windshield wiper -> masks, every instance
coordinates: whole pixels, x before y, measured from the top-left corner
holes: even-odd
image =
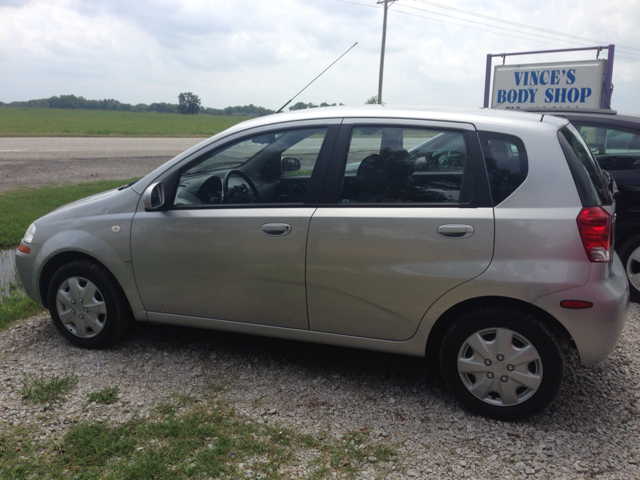
[[[138,180],[135,180],[125,185],[120,186],[117,190],[120,191],[130,187],[136,183],[137,183]]]

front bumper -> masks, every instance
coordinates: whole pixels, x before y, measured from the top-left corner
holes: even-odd
[[[40,296],[38,280],[38,273],[35,268],[36,262],[42,251],[39,245],[29,244],[31,251],[28,255],[17,250],[15,259],[17,272],[26,294],[30,298],[40,305],[44,306]],[[42,264],[40,260],[40,265]]]

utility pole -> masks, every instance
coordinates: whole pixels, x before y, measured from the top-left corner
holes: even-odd
[[[387,16],[388,7],[393,4],[397,0],[379,0],[376,4],[383,4],[384,8],[384,16],[383,25],[382,40],[380,62],[379,80],[378,93],[378,104],[382,104],[382,86],[383,82],[384,60],[386,38],[386,34]]]

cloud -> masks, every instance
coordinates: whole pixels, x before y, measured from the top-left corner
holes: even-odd
[[[128,103],[175,102],[180,91],[192,91],[201,97],[205,105],[214,107],[250,103],[276,109],[309,82],[356,41],[360,43],[297,99],[303,101],[361,104],[377,91],[382,15],[374,0],[352,0],[368,6],[333,0],[301,0],[215,2],[200,0],[69,0],[25,1],[0,0],[0,61],[4,67],[0,82],[0,101],[24,100],[71,93],[91,98],[115,98]],[[533,32],[543,37],[526,36],[520,26],[499,24],[482,17],[466,15],[414,0],[400,0],[389,11],[383,99],[391,103],[481,105],[487,53],[539,50],[575,46],[547,32]],[[635,0],[583,0],[578,4],[541,0],[526,4],[504,0],[480,1],[460,0],[446,5],[501,19],[632,47],[640,45],[640,8]],[[614,100],[640,112],[640,98],[634,93],[640,67],[640,57],[618,48],[614,72]],[[541,57],[513,57],[512,61],[543,62],[569,59],[567,54]],[[461,18],[517,30],[513,33],[488,26],[463,22]],[[578,58],[594,58],[595,52],[572,54]],[[444,13],[458,18],[440,17],[433,12]],[[589,41],[568,39],[582,44]]]

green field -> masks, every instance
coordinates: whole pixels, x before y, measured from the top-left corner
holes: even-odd
[[[0,249],[17,248],[23,235],[31,222],[61,206],[82,198],[129,183],[132,180],[105,180],[62,186],[47,186],[35,189],[23,188],[0,193]]]
[[[130,182],[130,180],[104,180],[71,185],[50,185],[36,189],[22,188],[0,193],[0,249],[17,248],[29,224],[38,218],[61,206],[71,202]],[[35,315],[42,312],[42,308],[24,295],[24,291],[18,280],[0,281],[0,331],[10,325],[17,320]]]
[[[233,116],[189,115],[138,112],[128,112],[93,110],[76,110],[0,107],[0,137],[51,136],[101,136],[170,137],[209,137],[251,117]]]

